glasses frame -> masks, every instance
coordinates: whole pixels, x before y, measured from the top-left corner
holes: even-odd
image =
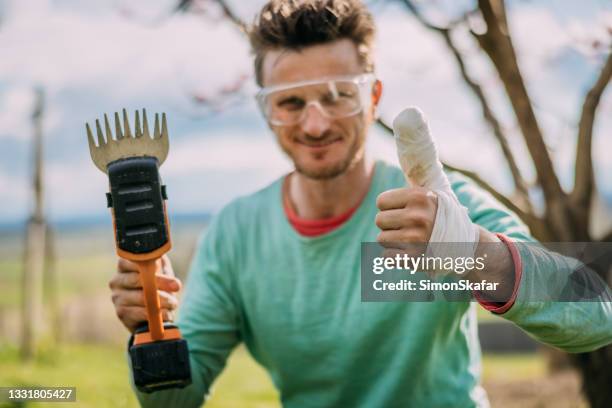
[[[309,105],[316,105],[321,112],[328,118],[345,118],[362,112],[370,106],[371,100],[372,87],[377,79],[374,73],[363,73],[361,74],[351,75],[333,76],[270,86],[262,88],[256,93],[255,98],[262,114],[271,125],[278,126],[291,126],[303,121]],[[360,109],[342,116],[330,116],[318,101],[308,101],[304,107],[301,115],[295,122],[287,123],[274,120],[270,118],[267,104],[265,100],[268,95],[274,92],[287,90],[304,86],[329,83],[335,81],[347,81],[352,82],[357,85],[359,89]],[[366,88],[367,84],[370,87]]]

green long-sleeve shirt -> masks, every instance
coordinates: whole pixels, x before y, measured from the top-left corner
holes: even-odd
[[[314,239],[299,235],[288,222],[282,204],[282,178],[255,194],[238,199],[223,209],[211,224],[196,250],[180,311],[178,325],[189,344],[193,384],[184,389],[137,395],[143,405],[153,407],[194,407],[202,404],[211,384],[224,367],[228,355],[240,342],[244,343],[254,358],[267,369],[286,407],[463,407],[487,405],[486,395],[479,384],[481,359],[474,302],[361,302],[360,275],[360,242],[374,242],[379,231],[374,222],[377,211],[375,199],[383,191],[407,185],[400,169],[377,161],[371,185],[366,197],[351,218],[338,228]],[[612,304],[599,302],[569,303],[527,302],[536,290],[543,290],[556,272],[554,264],[545,252],[520,247],[523,271],[516,303],[502,316],[517,324],[539,340],[572,352],[593,350],[612,341]],[[527,228],[511,213],[466,179],[456,174],[448,174],[453,190],[474,222],[493,232],[500,232],[515,240],[531,240]]]

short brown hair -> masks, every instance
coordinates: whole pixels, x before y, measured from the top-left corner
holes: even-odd
[[[263,60],[267,51],[283,48],[298,50],[308,46],[327,43],[342,39],[351,39],[357,47],[359,58],[367,72],[371,72],[374,68],[372,46],[375,33],[375,25],[371,14],[360,0],[270,0],[257,16],[249,31],[249,36],[252,49],[255,56],[254,66],[257,83],[262,87],[262,70]]]

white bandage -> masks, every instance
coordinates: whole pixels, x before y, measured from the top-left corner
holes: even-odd
[[[421,186],[433,191],[438,197],[438,206],[430,243],[453,243],[442,245],[427,245],[433,256],[452,257],[473,257],[479,238],[479,231],[477,226],[472,223],[466,208],[461,205],[452,190],[448,179],[444,173],[442,165],[438,158],[437,150],[422,112],[417,108],[411,107],[402,111],[394,120],[393,126],[397,147],[399,161],[408,182],[413,186]]]

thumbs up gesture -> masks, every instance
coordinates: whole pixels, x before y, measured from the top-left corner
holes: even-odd
[[[431,256],[458,256],[473,257],[479,238],[479,229],[470,219],[466,209],[459,202],[453,192],[438,157],[437,151],[428,126],[421,111],[416,108],[407,108],[396,117],[393,123],[399,161],[409,186],[384,192],[377,197],[377,206],[380,210],[376,218],[376,225],[382,230],[377,239],[380,244],[388,248],[401,248],[402,244],[421,243],[429,243],[428,249]],[[448,243],[442,245],[430,243]]]

